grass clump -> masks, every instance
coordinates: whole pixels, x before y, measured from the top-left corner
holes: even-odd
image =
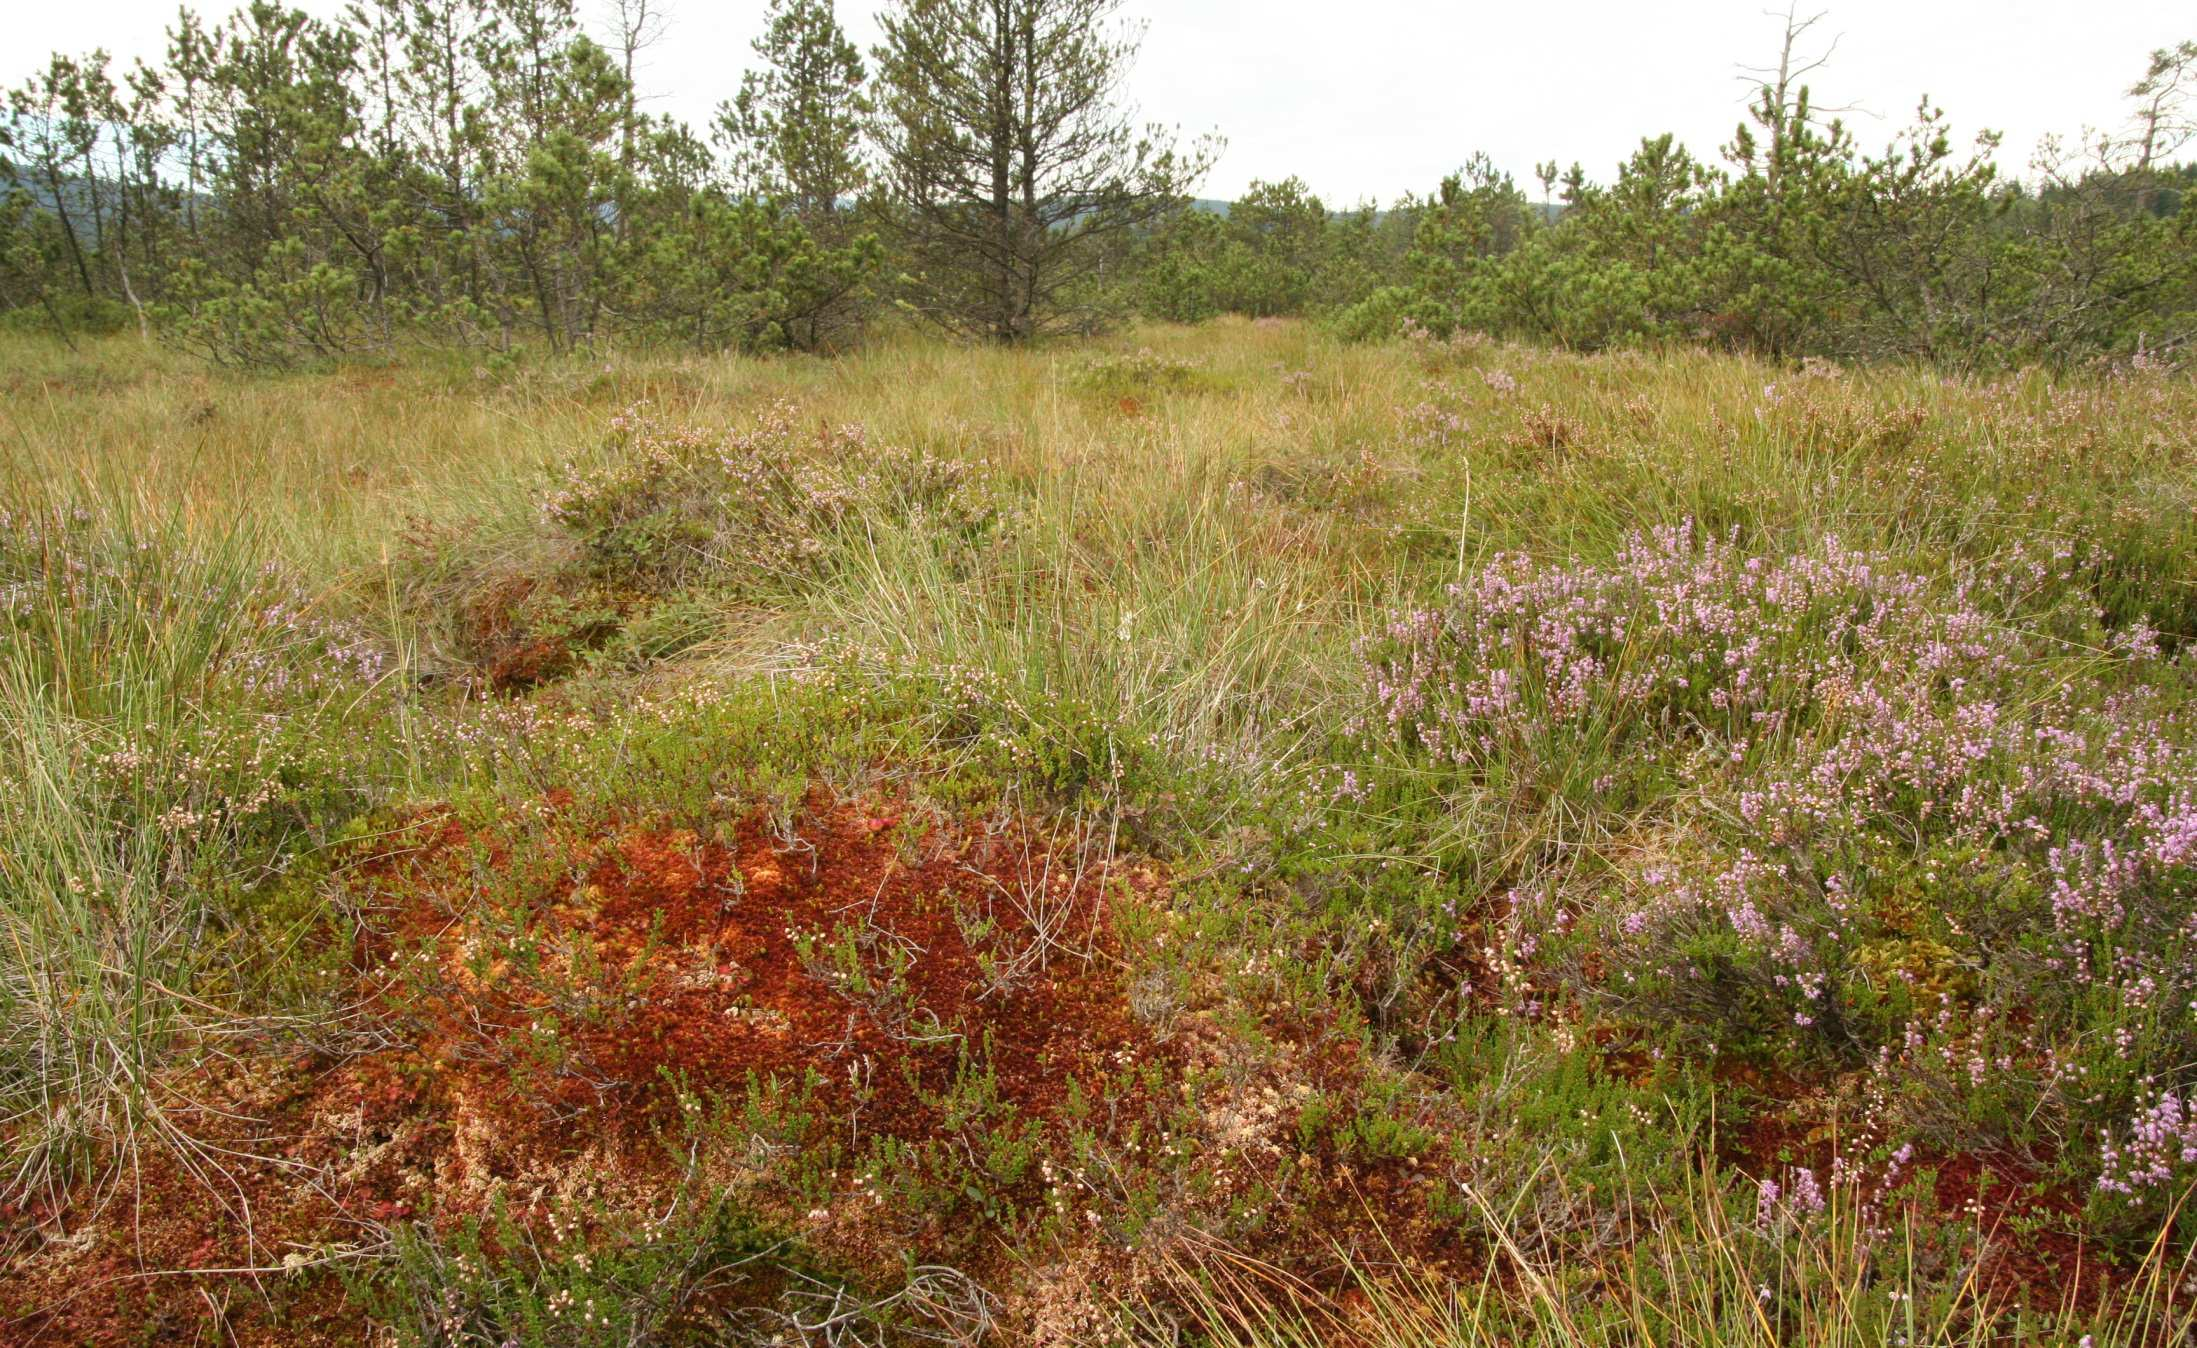
[[[7,1120],[4,1191],[13,1200],[66,1185],[97,1145],[123,1147],[175,1127],[156,1077],[189,1034],[268,1009],[263,990],[292,980],[281,959],[300,937],[265,901],[369,807],[383,770],[375,742],[354,729],[372,720],[388,656],[363,630],[317,616],[308,597],[254,556],[248,534],[190,540],[168,523],[50,510],[13,517],[0,548],[8,637],[0,665],[0,720],[7,732],[0,815],[10,970],[0,981],[0,1118]]]

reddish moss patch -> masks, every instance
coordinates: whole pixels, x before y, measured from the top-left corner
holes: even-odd
[[[1861,1198],[1888,1208],[1891,1221],[1902,1212],[1920,1228],[1982,1235],[1974,1277],[1977,1292],[1990,1304],[2025,1304],[2041,1309],[2100,1309],[2128,1270],[2090,1247],[2085,1239],[2082,1191],[2070,1180],[2049,1178],[2038,1164],[2006,1153],[1983,1154],[1941,1151],[1912,1154],[1888,1185],[1863,1180]],[[1832,1174],[1836,1155],[1867,1151],[1867,1139],[1838,1135],[1822,1118],[1828,1107],[1826,1093],[1779,1074],[1765,1074],[1755,1067],[1726,1065],[1720,1073],[1767,1101],[1722,1140],[1720,1160],[1743,1174],[1783,1181],[1793,1166],[1808,1167],[1822,1181]]]
[[[596,834],[549,810],[528,850],[564,873],[507,904],[482,905],[471,895],[477,859],[508,865],[508,839],[474,854],[474,840],[447,829],[374,885],[397,896],[395,974],[406,1010],[420,1021],[419,1046],[461,1114],[492,1117],[504,1163],[524,1165],[533,1150],[558,1151],[581,1114],[592,1142],[630,1152],[651,1149],[682,1088],[707,1096],[743,1093],[751,1081],[814,1082],[813,1103],[836,1113],[858,1108],[865,1132],[914,1140],[940,1134],[936,1100],[973,1052],[996,1078],[998,1097],[1030,1120],[1057,1117],[1073,1079],[1088,1083],[1158,1050],[1127,1010],[1099,877],[1074,878],[1049,848],[1024,835],[938,834],[907,842],[889,810],[819,806],[798,833],[778,835],[751,818],[722,838],[636,827]]]
[[[346,1305],[328,1257],[377,1240],[377,1226],[406,1217],[421,1200],[444,1136],[400,1054],[384,1054],[333,1066],[307,1057],[208,1064],[169,1083],[173,1122],[193,1140],[188,1147],[149,1142],[117,1169],[113,1190],[79,1192],[65,1211],[26,1212],[16,1252],[0,1266],[0,1343],[32,1345],[224,1343],[252,1346],[358,1343],[362,1330],[356,1310]]]
[[[416,820],[398,846],[354,869],[361,923],[354,1053],[209,1063],[170,1082],[173,1098],[197,1102],[176,1120],[202,1151],[147,1145],[103,1201],[79,1192],[66,1213],[24,1214],[44,1226],[0,1263],[0,1342],[48,1345],[222,1340],[246,1344],[357,1343],[363,1326],[326,1264],[286,1274],[285,1256],[312,1260],[377,1243],[392,1224],[482,1212],[499,1193],[527,1221],[559,1197],[585,1191],[647,1209],[673,1178],[667,1139],[679,1126],[683,1099],[742,1100],[753,1081],[806,1089],[806,1107],[833,1138],[966,1145],[968,1124],[945,1107],[973,1062],[990,1074],[1002,1116],[1048,1129],[1063,1122],[1073,1092],[1108,1108],[1098,1133],[1147,1125],[1158,1105],[1123,1069],[1167,1058],[1126,1006],[1108,898],[1155,883],[1148,874],[1078,873],[1050,841],[1021,830],[903,830],[893,807],[812,804],[798,829],[751,817],[713,835],[584,819],[555,797],[525,817],[475,831],[446,816]],[[897,1270],[911,1220],[997,1261],[1002,1242],[976,1221],[948,1234],[878,1200],[878,1210],[805,1230],[816,1247]],[[1013,1187],[1024,1212],[1043,1214],[1042,1183],[1034,1173]]]

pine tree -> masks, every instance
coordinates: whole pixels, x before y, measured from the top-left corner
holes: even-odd
[[[730,151],[736,191],[785,203],[811,228],[829,224],[868,187],[869,177],[862,150],[863,130],[874,109],[866,87],[867,73],[859,50],[847,39],[836,21],[833,0],[771,0],[765,32],[752,45],[763,66],[746,74],[737,97],[719,107],[716,124],[718,141]]]
[[[915,281],[912,300],[918,311],[948,329],[1000,343],[1025,343],[1049,332],[1090,326],[1105,315],[1100,270],[1124,235],[1161,217],[1201,175],[1212,157],[1203,143],[1180,155],[1161,128],[1137,129],[1118,99],[1141,35],[1114,22],[1120,0],[903,0],[881,17],[887,40],[878,53],[882,83],[880,134],[896,233]]]

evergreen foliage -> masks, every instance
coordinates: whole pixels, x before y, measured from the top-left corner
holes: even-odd
[[[636,110],[635,54],[663,28],[648,0],[622,0],[608,44],[587,35],[574,0],[369,0],[330,20],[255,0],[220,22],[180,11],[161,61],[118,71],[105,52],[55,57],[7,95],[0,125],[0,310],[64,338],[132,326],[223,363],[264,366],[386,353],[401,345],[566,352],[622,340],[714,349],[841,349],[859,340],[886,303],[963,336],[1007,344],[1096,329],[1133,310],[1154,318],[1318,316],[1354,340],[1475,332],[1581,350],[1683,342],[1795,358],[1916,362],[1957,370],[2179,356],[2197,333],[2197,169],[2172,163],[2197,125],[2197,43],[2151,53],[2121,129],[2046,148],[2022,180],[2001,173],[1988,132],[1963,142],[1927,98],[1907,131],[1873,154],[1805,83],[1825,63],[1795,50],[1814,20],[1793,21],[1746,120],[1712,158],[1663,135],[1646,137],[1606,184],[1552,160],[1536,166],[1538,201],[1485,155],[1473,155],[1425,196],[1337,211],[1301,178],[1257,182],[1223,210],[1188,199],[1216,149],[1138,122],[1121,95],[1142,34],[1110,0],[897,0],[869,60],[840,27],[832,0],[771,0],[752,68],[704,132]]]

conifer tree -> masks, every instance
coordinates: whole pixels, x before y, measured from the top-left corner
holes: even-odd
[[[811,227],[828,224],[867,189],[869,179],[862,148],[863,131],[873,111],[863,58],[838,25],[832,0],[771,0],[765,32],[752,44],[762,66],[745,74],[738,96],[718,108],[717,138],[731,153],[735,190],[783,202]]]
[[[1163,216],[1202,175],[1212,155],[1204,143],[1180,154],[1162,128],[1138,128],[1119,99],[1142,34],[1115,22],[1120,0],[901,0],[882,16],[880,140],[898,240],[914,282],[911,301],[919,312],[953,331],[1001,343],[1024,343],[1051,332],[1089,327],[1106,314],[1098,272],[1122,236]]]

